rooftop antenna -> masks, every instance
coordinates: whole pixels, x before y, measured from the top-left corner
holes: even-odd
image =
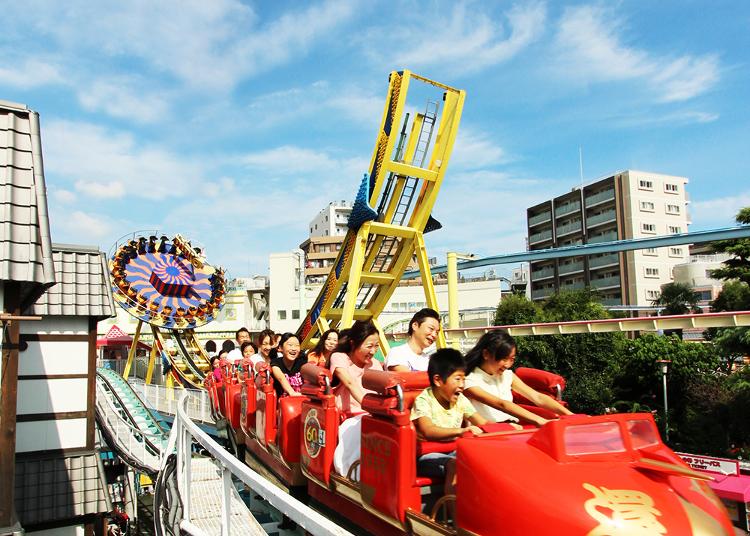
[[[583,173],[583,163],[582,152],[582,148],[583,147],[579,146],[579,171],[580,175],[581,189],[583,189],[584,182]]]

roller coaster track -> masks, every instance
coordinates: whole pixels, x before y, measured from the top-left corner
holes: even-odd
[[[97,387],[96,414],[99,425],[108,443],[127,464],[140,471],[154,474],[158,473],[162,455],[169,438],[140,398],[125,380],[112,370],[99,368],[97,372]]]

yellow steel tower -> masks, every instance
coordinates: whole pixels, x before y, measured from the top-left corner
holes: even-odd
[[[371,161],[369,174],[365,176],[349,222],[349,230],[328,278],[298,332],[304,346],[310,346],[313,340],[330,327],[347,328],[356,320],[376,320],[394,291],[410,261],[415,257],[421,273],[427,307],[438,308],[423,237],[423,233],[439,226],[431,215],[451,154],[460,121],[465,95],[464,91],[455,89],[404,70],[391,73],[388,94],[378,137]],[[442,99],[428,100],[424,110],[418,113],[407,113],[407,97],[410,87],[418,92],[427,88],[433,92],[442,91]],[[389,348],[381,329],[381,347],[386,354]],[[441,330],[438,342],[439,347],[445,347],[445,337]]]

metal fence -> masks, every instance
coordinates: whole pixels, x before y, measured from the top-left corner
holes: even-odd
[[[223,490],[220,515],[221,519],[221,535],[228,535],[232,533],[231,499],[234,487],[233,477],[237,478],[266,500],[270,505],[297,523],[308,532],[316,536],[353,536],[349,532],[293,497],[239,461],[213,440],[194,423],[188,415],[189,394],[185,393],[177,405],[177,411],[169,440],[170,452],[172,446],[176,447],[177,465],[176,469],[177,483],[182,505],[180,528],[184,531],[194,535],[201,535],[206,533],[193,523],[191,515],[194,497],[191,496],[191,482],[193,442],[199,443],[214,459],[221,471],[223,482]]]
[[[135,378],[130,378],[129,383],[147,405],[151,408],[159,412],[171,415],[176,415],[178,404],[183,392],[187,394],[188,398],[185,404],[185,409],[191,419],[204,423],[213,424],[214,420],[211,415],[210,399],[207,391],[181,388],[168,388],[161,385],[147,384],[142,380]]]

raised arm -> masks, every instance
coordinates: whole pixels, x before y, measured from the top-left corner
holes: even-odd
[[[449,441],[457,438],[467,431],[471,431],[478,435],[482,433],[482,430],[476,426],[472,425],[466,427],[452,428],[446,428],[435,425],[430,417],[424,416],[413,420],[419,439],[430,441]]]
[[[273,366],[271,370],[274,380],[280,384],[284,392],[290,396],[300,396],[302,395],[294,390],[289,383],[286,377],[279,367]]]
[[[355,399],[360,405],[365,394],[364,390],[354,382],[348,372],[339,366],[333,371],[334,376],[338,379],[342,386],[346,388],[354,399]]]
[[[547,420],[533,413],[510,401],[504,400],[488,392],[480,387],[476,386],[464,390],[464,395],[471,399],[501,411],[525,421],[541,426],[547,422]]]

